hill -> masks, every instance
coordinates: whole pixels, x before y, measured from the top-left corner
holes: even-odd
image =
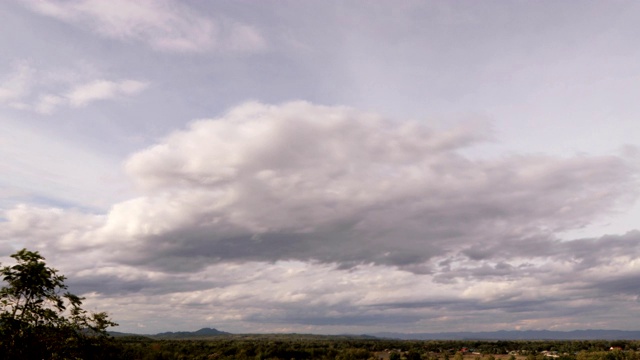
[[[231,333],[220,331],[214,328],[203,328],[197,331],[189,332],[166,332],[160,333],[153,335],[148,336],[152,338],[165,339],[171,339],[194,338],[199,338],[217,336],[227,335],[231,335]]]

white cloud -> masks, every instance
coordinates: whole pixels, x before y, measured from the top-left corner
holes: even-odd
[[[69,77],[63,78],[54,73],[50,73],[46,71],[38,71],[26,63],[18,63],[0,84],[0,103],[11,108],[22,110],[34,111],[41,114],[48,115],[54,113],[59,107],[83,107],[94,101],[116,99],[128,96],[134,96],[142,92],[148,87],[148,83],[142,81],[130,79],[112,80],[101,79],[91,80],[80,74],[76,74],[75,78],[70,81]]]
[[[89,83],[77,85],[68,92],[65,97],[67,98],[71,106],[78,107],[84,106],[91,102],[99,100],[111,99],[123,95],[136,95],[145,89],[148,85],[143,82],[132,80],[113,81],[101,80],[96,80]]]
[[[53,207],[39,207],[22,204],[18,204],[14,208],[4,211],[0,216],[6,220],[0,223],[0,237],[7,243],[17,246],[25,246],[41,248],[46,248],[50,246],[55,246],[58,240],[76,233],[85,233],[99,226],[103,220],[101,216],[83,213],[76,210],[65,210]]]
[[[4,104],[14,108],[22,109],[26,106],[21,100],[30,93],[35,77],[35,70],[25,63],[18,63],[13,66],[12,72],[0,79],[0,104]]]
[[[179,249],[185,258],[210,253],[211,259],[310,259],[347,264],[360,261],[407,266],[423,264],[431,259],[465,250],[474,258],[485,257],[476,247],[488,248],[537,239],[553,240],[555,232],[582,227],[618,206],[633,188],[633,170],[624,159],[616,156],[559,158],[544,156],[514,156],[491,160],[469,160],[457,152],[484,137],[483,132],[466,127],[437,131],[416,122],[393,122],[348,108],[318,106],[299,102],[276,106],[246,104],[217,119],[194,122],[187,130],[173,133],[159,144],[132,156],[127,164],[128,172],[149,195],[113,209],[110,218],[112,229],[125,229],[152,253],[158,242]],[[132,261],[156,261],[152,254],[145,260],[137,259]]]
[[[38,113],[48,115],[53,113],[57,107],[58,107],[69,102],[63,97],[55,95],[48,94],[46,95],[41,95],[36,102],[34,106],[34,110]]]
[[[213,19],[202,15],[180,3],[171,1],[131,1],[121,0],[106,2],[98,0],[75,0],[77,1],[57,2],[31,1],[28,6],[38,13],[88,28],[104,37],[113,39],[146,43],[156,50],[174,52],[238,51],[247,52],[260,51],[266,47],[266,43],[259,31],[252,26],[227,19]]]

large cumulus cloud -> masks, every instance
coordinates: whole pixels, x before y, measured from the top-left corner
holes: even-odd
[[[603,328],[615,320],[616,327],[630,329],[636,326],[626,314],[639,306],[640,293],[635,289],[640,273],[640,235],[638,231],[581,239],[567,239],[558,235],[587,226],[613,211],[623,210],[635,199],[637,170],[629,154],[601,156],[580,155],[564,158],[543,155],[509,154],[496,158],[464,156],[487,137],[488,129],[470,124],[439,130],[424,122],[393,120],[349,108],[318,106],[301,101],[275,106],[256,103],[243,104],[216,118],[197,121],[128,158],[126,169],[139,188],[140,196],[113,205],[108,214],[88,214],[78,210],[19,206],[4,212],[0,222],[1,256],[23,246],[39,250],[70,278],[71,289],[85,295],[90,303],[108,310],[131,332],[139,321],[159,331],[214,326],[233,331],[363,331],[377,325],[409,331],[444,331],[464,328],[471,320],[493,330],[515,326],[523,328]]]
[[[221,261],[272,261],[289,259],[335,263],[347,267],[360,263],[390,264],[419,272],[434,272],[434,259],[479,261],[494,258],[546,256],[558,242],[554,234],[584,226],[619,207],[633,195],[634,170],[624,158],[616,156],[580,156],[561,158],[539,155],[509,155],[493,160],[478,160],[463,156],[461,151],[485,139],[487,132],[483,127],[465,126],[437,130],[417,121],[396,121],[348,108],[317,106],[302,101],[275,106],[253,103],[241,105],[218,118],[196,121],[184,130],[172,133],[154,146],[132,155],[125,166],[145,195],[114,206],[104,227],[89,239],[117,245],[116,253],[125,262],[175,270],[190,270]]]

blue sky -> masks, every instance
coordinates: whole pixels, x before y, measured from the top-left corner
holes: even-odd
[[[89,307],[111,313],[122,331],[146,333],[214,327],[233,332],[303,332],[328,333],[392,331],[420,332],[468,330],[527,329],[638,329],[629,313],[637,313],[640,241],[637,223],[639,116],[640,51],[636,45],[640,7],[635,1],[597,2],[405,1],[399,2],[277,1],[200,1],[8,1],[0,4],[0,196],[0,255],[5,257],[21,247],[37,250],[68,276],[73,289],[87,297]]]

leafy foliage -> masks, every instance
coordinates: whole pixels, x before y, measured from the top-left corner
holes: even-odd
[[[0,352],[5,358],[28,359],[102,358],[106,353],[103,348],[108,346],[106,328],[118,325],[111,321],[106,313],[89,313],[80,307],[84,299],[68,292],[65,283],[66,277],[59,274],[57,270],[46,266],[45,260],[39,253],[23,249],[10,256],[17,261],[15,265],[2,267],[0,273],[5,284],[0,291]]]
[[[322,360],[355,359],[442,360],[448,358],[462,358],[468,360],[493,359],[508,360],[512,355],[500,353],[506,345],[508,351],[518,353],[512,356],[519,360],[640,360],[639,341],[620,341],[621,351],[608,351],[613,342],[601,340],[583,341],[498,341],[402,340],[380,339],[348,339],[337,337],[322,338],[306,336],[301,338],[298,334],[281,335],[265,335],[216,337],[206,340],[157,340],[146,338],[121,337],[116,340],[121,350],[121,359],[174,359],[185,360],[206,359],[229,360],[286,360],[295,359]],[[461,355],[458,351],[464,347],[469,348],[472,344],[476,350],[483,348],[488,349],[489,353]],[[560,352],[557,358],[547,356],[542,352],[554,349],[574,349],[578,352]],[[531,347],[540,348],[541,352],[530,353]],[[601,348],[608,350],[592,350]]]

